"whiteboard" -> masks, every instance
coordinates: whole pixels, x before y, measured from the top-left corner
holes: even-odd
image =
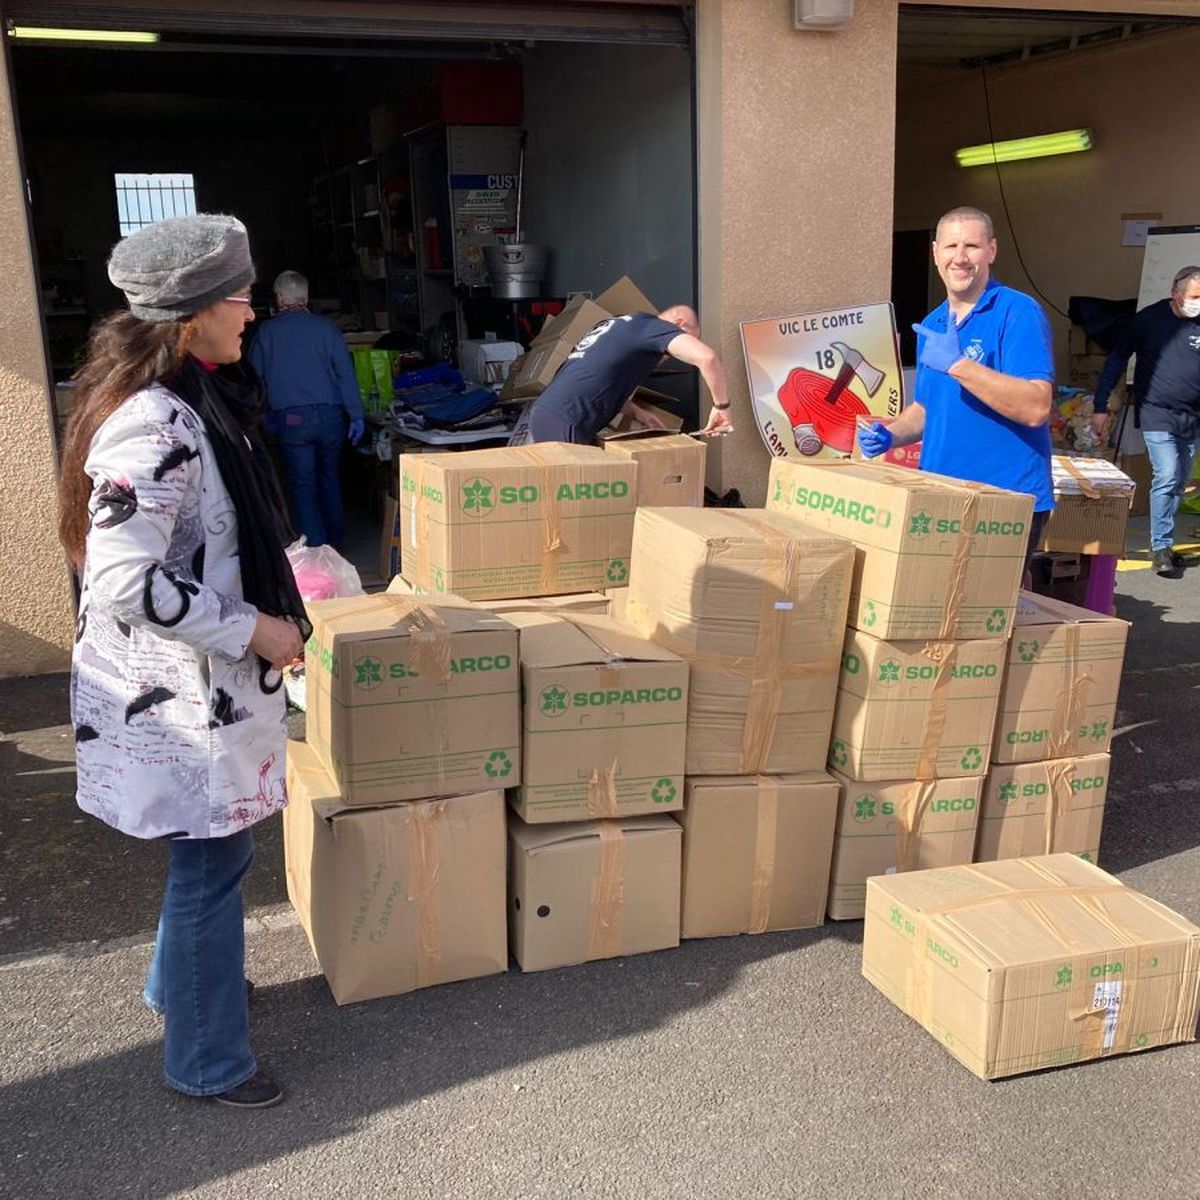
[[[1200,265],[1200,225],[1172,227],[1154,227],[1148,233],[1137,305],[1138,310],[1169,296],[1174,275],[1185,266]]]

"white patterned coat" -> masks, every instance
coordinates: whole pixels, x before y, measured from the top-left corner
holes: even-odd
[[[132,396],[97,430],[84,468],[93,482],[71,689],[80,807],[127,834],[141,837],[226,837],[284,807],[285,700],[279,674],[260,675],[260,660],[248,648],[258,613],[242,596],[235,511],[201,420],[189,405],[157,384]]]

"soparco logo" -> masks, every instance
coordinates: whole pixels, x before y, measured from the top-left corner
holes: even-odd
[[[465,514],[478,517],[489,515],[494,508],[495,502],[494,498],[495,488],[490,480],[477,476],[463,485],[461,490],[460,507]]]
[[[893,658],[878,664],[877,682],[885,687],[899,682],[901,675],[900,664]]]
[[[567,710],[570,704],[570,695],[562,686],[552,684],[544,688],[539,697],[539,710],[542,716],[553,718],[563,715]]]
[[[789,507],[806,508],[861,525],[885,529],[892,525],[892,513],[888,509],[854,500],[850,500],[810,488],[797,487],[790,493],[785,492],[777,479],[775,498]]]
[[[355,673],[354,686],[366,690],[371,690],[383,683],[383,664],[378,660],[368,655],[355,661],[353,665]]]
[[[921,539],[929,535],[932,521],[930,514],[922,510],[911,516],[908,531],[910,537]]]

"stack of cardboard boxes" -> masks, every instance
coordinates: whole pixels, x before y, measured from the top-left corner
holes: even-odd
[[[1128,629],[1127,622],[1028,592],[1021,592],[1008,651],[1004,683],[981,814],[976,858],[983,861],[1068,851],[1097,862],[1109,771],[1111,742]]]
[[[768,507],[850,540],[856,548],[853,587],[838,686],[829,762],[842,791],[828,910],[834,920],[863,917],[868,876],[972,861],[980,801],[999,701],[1006,650],[1019,585],[1032,502],[1029,497],[890,466],[844,463],[813,466],[775,459],[771,468]]]
[[[635,519],[630,587],[623,601],[624,620],[642,635],[675,652],[690,665],[690,697],[686,717],[686,787],[680,819],[684,830],[682,936],[699,937],[812,926],[823,920],[836,802],[836,785],[823,773],[852,564],[852,548],[842,539],[821,534],[775,513],[731,509],[641,508]]]

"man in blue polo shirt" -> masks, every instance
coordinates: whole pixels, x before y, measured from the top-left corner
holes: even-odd
[[[991,280],[990,269],[998,251],[990,216],[978,209],[959,207],[940,218],[932,250],[935,264],[948,296],[918,327],[918,360],[914,400],[890,426],[877,422],[859,430],[859,443],[866,457],[874,457],[892,448],[921,440],[921,469],[1029,494],[1035,498],[1027,551],[1027,565],[1054,503],[1050,464],[1051,448],[1048,425],[1052,402],[1054,370],[1049,323],[1035,299]]]

